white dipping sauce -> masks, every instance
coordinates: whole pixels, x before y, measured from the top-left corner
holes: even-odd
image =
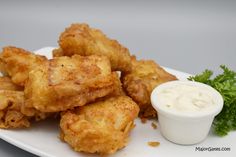
[[[219,92],[218,92],[213,88],[207,85],[198,82],[188,81],[182,81],[178,80],[164,83],[156,87],[152,92],[151,97],[151,101],[152,105],[158,113],[158,120],[160,125],[160,129],[163,136],[167,139],[173,142],[178,144],[182,144],[186,145],[198,143],[202,141],[206,138],[208,134],[215,116],[222,110],[223,106],[223,99]]]
[[[217,105],[212,94],[212,91],[207,88],[199,86],[195,86],[190,84],[178,84],[162,89],[158,94],[158,98],[161,105],[163,107],[168,110],[173,110],[179,112],[188,112],[209,111],[215,108],[216,104]]]

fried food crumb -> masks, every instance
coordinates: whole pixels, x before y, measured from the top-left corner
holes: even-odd
[[[153,122],[152,121],[151,125],[153,129],[157,129],[157,124]]]
[[[144,125],[147,121],[147,118],[143,118],[142,116],[141,121]]]
[[[148,145],[152,147],[156,147],[160,145],[160,142],[155,142],[151,141],[153,142],[148,142]]]

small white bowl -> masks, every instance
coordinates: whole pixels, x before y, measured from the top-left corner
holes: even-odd
[[[213,88],[205,84],[197,82],[189,81],[181,81],[171,81],[160,85],[153,90],[151,96],[151,102],[154,108],[157,110],[159,123],[162,135],[168,140],[178,144],[189,145],[198,143],[204,140],[208,134],[215,116],[222,110],[223,106],[223,99],[219,92],[218,92]],[[168,110],[168,109],[164,107],[158,99],[158,95],[162,90],[179,84],[185,84],[198,87],[205,88],[210,91],[216,104],[213,109],[207,111],[191,113],[183,113],[179,111]]]

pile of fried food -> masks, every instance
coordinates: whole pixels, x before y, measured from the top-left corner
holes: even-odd
[[[167,72],[152,60],[137,60],[135,56],[131,56],[129,50],[116,41],[108,38],[98,29],[91,28],[86,24],[73,24],[61,34],[58,42],[60,47],[53,50],[53,59],[48,59],[44,56],[38,55],[23,49],[14,47],[4,47],[0,55],[0,71],[2,75],[0,78],[0,128],[7,129],[30,127],[30,123],[34,121],[44,120],[56,114],[60,113],[60,125],[61,131],[60,136],[62,140],[66,142],[76,151],[103,154],[109,154],[113,153],[127,145],[129,133],[134,127],[134,121],[137,116],[144,118],[156,118],[157,114],[151,105],[150,98],[151,91],[160,84],[167,81],[176,80],[176,77]]]

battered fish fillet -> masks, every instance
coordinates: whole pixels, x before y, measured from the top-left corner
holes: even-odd
[[[104,97],[114,92],[118,89],[120,84],[116,82],[120,81],[115,71],[112,74],[109,59],[105,56],[92,55],[90,56],[83,56],[75,55],[71,57],[63,56],[65,57],[57,57],[53,59],[48,61],[47,63],[37,67],[29,73],[29,78],[25,87],[26,107],[32,107],[42,112],[53,112],[64,111],[68,109],[71,109],[77,106],[82,106],[90,102],[94,101],[98,98]]]
[[[73,24],[68,28],[66,28],[64,32],[61,35],[59,41],[60,49],[54,51],[54,56],[61,56],[59,55],[71,56],[75,54],[78,54],[83,56],[94,55],[92,54],[104,55],[108,57],[110,59],[112,71],[128,71],[131,69],[130,56],[129,50],[118,43],[118,41],[110,39],[104,35],[101,31],[97,29],[91,28],[86,24]]]
[[[173,75],[172,75],[167,72],[161,67],[153,61],[151,60],[142,60],[138,61],[135,57],[132,57],[132,71],[129,73],[122,73],[121,79],[123,84],[124,89],[129,96],[139,105],[140,109],[140,111],[139,116],[143,118],[153,118],[157,116],[157,114],[155,110],[152,106],[150,101],[150,97],[151,93],[154,88],[162,83],[169,81],[176,80],[177,78]]]
[[[16,85],[11,82],[10,78],[6,77],[0,77],[0,128],[5,128],[3,129],[12,128],[16,128],[29,127],[30,125],[30,119],[34,118],[36,120],[46,119],[46,114],[38,112],[35,112],[34,117],[25,115],[21,110],[24,103],[24,93],[22,90],[22,88]]]
[[[79,107],[74,110],[65,112],[62,116],[60,123],[61,131],[61,138],[71,146],[75,151],[79,151],[91,153],[107,154],[111,154],[124,147],[127,145],[129,133],[134,127],[134,120],[137,116],[139,111],[138,105],[130,98],[126,96],[120,96],[111,98],[84,106],[83,107]]]
[[[24,102],[24,92],[16,91],[14,91],[0,90],[0,128],[16,128],[29,127],[30,125],[30,123],[28,119],[25,115],[21,113],[21,106]]]
[[[7,73],[11,78],[14,83],[21,86],[24,86],[28,77],[29,72],[33,69],[39,65],[43,64],[46,60],[47,61],[46,57],[38,55],[36,55],[30,52],[20,48],[12,47],[5,47],[0,55],[0,72]]]

